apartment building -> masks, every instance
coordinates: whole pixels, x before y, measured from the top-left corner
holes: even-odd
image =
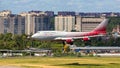
[[[51,20],[50,22],[51,16],[49,16],[44,12],[42,12],[38,11],[40,12],[36,11],[30,11],[32,12],[25,13],[21,13],[20,15],[25,17],[25,34],[30,35],[36,33],[37,31],[50,30],[51,30]]]
[[[68,32],[72,31],[75,27],[75,16],[71,16],[71,15],[66,16],[58,15],[59,16],[55,16],[55,30],[60,31],[64,31],[64,30]]]
[[[92,30],[100,24],[104,19],[104,17],[97,18],[95,17],[84,17],[76,16],[76,31],[84,32],[91,31]]]
[[[2,34],[7,33],[20,34],[24,34],[25,32],[25,18],[21,16],[17,15],[14,15],[12,14],[8,16],[0,16],[0,33],[4,33]]]

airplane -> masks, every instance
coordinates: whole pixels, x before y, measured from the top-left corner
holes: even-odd
[[[50,41],[54,40],[58,40],[66,42],[68,44],[74,43],[72,42],[76,39],[83,39],[81,40],[86,41],[90,40],[91,37],[96,37],[105,36],[106,34],[106,28],[108,23],[108,19],[104,19],[96,28],[89,32],[73,32],[59,31],[39,31],[31,36],[31,38],[41,40],[50,40]]]

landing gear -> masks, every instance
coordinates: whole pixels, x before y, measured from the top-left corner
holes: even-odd
[[[73,45],[73,42],[69,43],[68,43],[64,41],[63,42],[63,53],[66,53],[70,51],[70,45]]]

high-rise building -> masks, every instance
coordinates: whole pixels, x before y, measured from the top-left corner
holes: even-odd
[[[100,18],[92,17],[87,18],[85,17],[76,16],[76,31],[85,32],[87,32],[92,30],[100,24],[104,19],[104,17]]]
[[[82,17],[102,17],[100,16],[108,17],[119,17],[120,15],[120,13],[116,12],[118,13],[112,12],[105,12],[101,13],[97,12],[92,13],[94,12],[83,13],[85,12],[81,12],[77,15],[80,15]]]
[[[25,18],[21,16],[17,15],[14,15],[12,14],[8,16],[0,16],[0,24],[1,30],[0,28],[0,33],[4,33],[2,34],[6,33],[19,34],[24,34],[25,32]]]
[[[50,25],[51,27],[50,17],[48,16],[38,15],[40,16],[34,16],[34,20],[35,28],[35,32],[40,31],[47,30],[51,30]]]
[[[55,30],[60,31],[64,31],[64,30],[69,32],[73,30],[74,30],[75,26],[75,16],[64,16],[58,15],[60,16],[55,16]]]
[[[59,10],[58,15],[67,16],[68,15],[75,16],[76,13],[71,11],[60,11]]]
[[[91,12],[87,13],[81,12],[78,14],[82,17],[100,17],[100,13],[96,13],[98,12],[94,13],[93,12],[89,13]]]
[[[30,35],[34,33],[35,32],[34,29],[35,25],[34,24],[34,19],[32,15],[30,14],[26,14],[25,19],[25,34]]]
[[[20,15],[25,17],[25,32],[28,36],[29,35],[36,33],[37,31],[50,30],[51,30],[51,22],[50,19],[52,18],[45,13],[43,12],[39,13],[41,12],[34,12],[36,11],[32,12],[34,11],[27,13],[21,13]]]
[[[54,12],[52,11],[46,11],[44,12],[48,15],[47,16],[53,17],[54,16]]]

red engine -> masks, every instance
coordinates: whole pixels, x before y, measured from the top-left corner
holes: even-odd
[[[85,37],[84,36],[83,41],[89,41],[91,39],[87,37]]]
[[[69,44],[73,43],[73,40],[71,39],[66,39],[66,43]]]

